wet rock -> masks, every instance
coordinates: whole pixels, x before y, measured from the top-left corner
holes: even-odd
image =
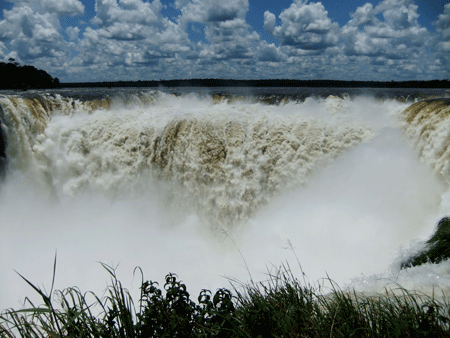
[[[428,262],[435,263],[439,263],[450,258],[450,217],[443,217],[437,224],[435,232],[431,237],[426,243],[426,247],[423,251],[403,262],[402,261],[401,268],[403,269],[414,266],[418,266]]]

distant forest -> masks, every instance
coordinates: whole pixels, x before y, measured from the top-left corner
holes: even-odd
[[[32,89],[61,88],[109,87],[157,87],[161,86],[166,87],[315,87],[360,88],[364,87],[383,88],[450,88],[450,79],[423,81],[403,81],[399,82],[395,81],[352,81],[330,80],[303,80],[281,79],[244,80],[222,79],[215,79],[211,78],[203,79],[157,80],[143,81],[88,82],[70,83],[60,83],[59,78],[54,78],[45,71],[28,65],[22,66],[11,57],[8,63],[0,62],[0,89],[19,89],[23,90]]]
[[[410,81],[404,81],[400,82],[392,81],[388,82],[374,81],[352,81],[330,80],[291,80],[287,79],[245,80],[219,79],[184,79],[180,80],[136,81],[100,82],[68,83],[61,84],[62,87],[157,87],[161,86],[166,87],[327,87],[356,88],[366,87],[383,88],[450,88],[450,80]]]
[[[0,89],[19,89],[24,90],[28,89],[57,88],[61,86],[58,78],[54,78],[46,72],[29,65],[22,66],[14,59],[10,58],[8,63],[0,62]]]

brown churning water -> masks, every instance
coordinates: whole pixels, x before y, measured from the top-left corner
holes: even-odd
[[[386,284],[379,281],[393,280],[410,288],[431,289],[433,285],[449,286],[450,276],[445,264],[399,273],[397,261],[420,247],[411,243],[426,238],[439,218],[450,212],[448,153],[450,138],[448,100],[412,101],[356,95],[311,96],[295,99],[283,96],[172,94],[159,91],[142,90],[138,92],[118,92],[83,95],[51,92],[25,96],[5,95],[0,97],[2,130],[6,140],[7,173],[0,190],[1,235],[0,240],[0,265],[3,272],[0,282],[0,308],[15,306],[31,293],[14,272],[16,270],[37,284],[49,282],[55,250],[58,250],[57,289],[75,285],[84,290],[102,291],[108,280],[97,262],[116,265],[120,262],[122,280],[131,279],[133,268],[140,265],[149,279],[160,280],[169,272],[178,273],[195,294],[202,288],[224,287],[229,283],[222,275],[245,281],[249,278],[242,255],[254,279],[263,279],[268,265],[277,265],[295,257],[285,243],[291,242],[307,276],[313,281],[328,275],[342,285],[348,284],[364,291],[381,290]]]

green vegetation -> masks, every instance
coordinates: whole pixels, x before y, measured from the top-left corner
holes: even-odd
[[[233,79],[201,78],[203,79],[178,79],[174,80],[126,81],[104,82],[62,83],[62,87],[157,87],[161,86],[168,87],[320,87],[324,88],[328,87],[341,88],[450,88],[450,79],[423,81],[403,81],[399,82],[393,81],[353,81],[331,80],[306,80],[284,79],[237,80]]]
[[[46,72],[29,65],[21,66],[12,57],[8,63],[0,62],[0,72],[1,76],[0,85],[0,89],[20,89],[24,90],[28,89],[55,88],[59,87],[60,83],[58,78],[54,78]]]
[[[201,290],[197,304],[191,299],[186,287],[175,274],[167,274],[162,292],[156,282],[142,280],[140,301],[135,305],[130,295],[117,278],[114,268],[103,265],[111,277],[111,284],[108,288],[106,297],[100,298],[91,293],[83,293],[75,287],[55,292],[55,298],[59,300],[57,308],[50,297],[41,290],[25,279],[43,299],[44,305],[36,306],[27,300],[28,309],[3,311],[0,316],[0,338],[23,337],[180,337],[397,337],[450,337],[450,307],[447,302],[401,290],[370,296],[343,291],[330,281],[330,287],[306,285],[306,281],[302,283],[293,276],[289,268],[283,267],[265,283],[251,283],[247,285],[232,284],[233,292],[221,288],[213,295],[208,290]]]
[[[428,262],[435,263],[439,263],[442,261],[450,258],[450,217],[443,217],[437,224],[436,230],[430,239],[426,243],[426,249],[415,256],[410,258],[401,264],[401,268],[408,268],[408,267],[421,265]]]

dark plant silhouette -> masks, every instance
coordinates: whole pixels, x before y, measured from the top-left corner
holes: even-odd
[[[443,217],[437,224],[435,233],[431,237],[426,243],[426,248],[421,252],[415,256],[410,258],[402,263],[401,267],[405,268],[413,266],[417,266],[429,262],[438,264],[442,261],[450,258],[450,217]]]
[[[112,267],[102,264],[111,275],[111,283],[107,290],[107,296],[100,298],[91,293],[83,293],[75,287],[55,292],[61,306],[55,305],[50,294],[46,293],[26,279],[22,277],[43,299],[45,305],[35,306],[28,298],[25,305],[29,307],[16,311],[11,309],[0,313],[0,338],[28,338],[57,337],[109,338],[194,337],[210,338],[259,337],[375,337],[450,337],[449,303],[431,297],[401,289],[368,296],[349,290],[343,291],[330,279],[331,289],[322,291],[313,285],[302,285],[285,266],[263,283],[243,285],[240,292],[235,287],[233,293],[226,289],[219,289],[213,297],[209,290],[201,290],[197,303],[191,300],[185,285],[172,273],[166,276],[163,291],[154,281],[142,281],[141,294],[137,310],[127,289],[123,288]]]
[[[60,86],[59,78],[54,78],[43,70],[38,69],[33,66],[26,65],[22,66],[12,58],[10,58],[8,63],[0,62],[0,73],[2,74],[0,82],[0,89],[20,89],[24,90],[28,89],[55,88]]]

